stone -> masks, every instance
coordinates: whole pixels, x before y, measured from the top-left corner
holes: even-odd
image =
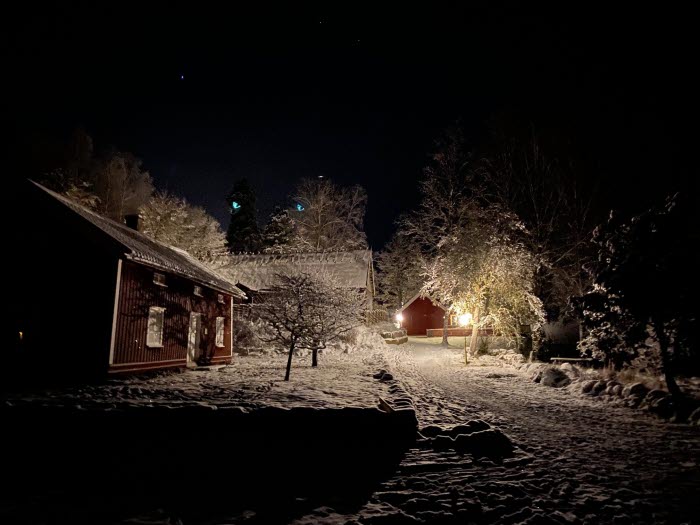
[[[644,402],[649,405],[653,404],[657,400],[666,397],[670,394],[662,390],[658,389],[653,389],[655,390],[650,390],[644,398]]]
[[[599,395],[606,390],[607,386],[607,382],[600,380],[602,381],[597,381],[593,386],[590,394],[595,396]]]
[[[554,367],[547,367],[542,373],[541,379],[540,383],[545,386],[559,388],[567,386],[571,383],[571,379],[563,371],[558,368]]]
[[[534,382],[537,383],[541,382],[542,376],[542,371],[541,369],[537,369],[532,372],[530,379]]]
[[[444,428],[434,425],[429,425],[420,430],[420,433],[426,437],[431,438],[435,437],[438,435],[445,434],[446,432]]]
[[[624,397],[634,396],[637,397],[642,397],[646,396],[650,389],[642,383],[638,382],[623,388],[622,395]]]
[[[457,436],[454,440],[454,448],[459,452],[471,454],[478,457],[506,457],[512,455],[514,447],[511,441],[506,435],[499,431],[494,429],[489,429],[467,434],[462,434]]]
[[[700,407],[697,407],[688,417],[688,423],[692,425],[700,425]]]
[[[452,428],[447,431],[447,435],[449,435],[452,437],[456,437],[463,434],[471,434],[475,432],[485,430],[490,428],[489,424],[481,420],[473,420],[464,425],[458,425]]]
[[[583,383],[581,390],[582,393],[587,394],[591,393],[594,386],[594,385],[598,382],[594,380],[590,380]]]

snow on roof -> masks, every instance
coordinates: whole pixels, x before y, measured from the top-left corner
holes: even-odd
[[[424,295],[422,297],[421,292],[418,292],[401,307],[396,313],[401,313],[406,309],[415,301],[420,298],[422,298],[430,300],[432,304],[444,310],[447,309],[436,301],[429,297]]]
[[[233,284],[217,273],[213,271],[197,260],[184,250],[179,249],[160,243],[125,225],[104,217],[37,183],[32,180],[32,183],[52,196],[115,240],[125,248],[125,256],[129,259],[174,273],[215,289],[229,293],[238,298],[245,298],[245,294]]]
[[[236,254],[229,256],[229,262],[218,270],[232,282],[242,285],[251,290],[263,290],[268,289],[275,284],[275,278],[277,274],[287,274],[299,272],[305,272],[313,275],[321,271],[326,271],[332,275],[343,285],[349,288],[364,289],[372,285],[371,277],[372,267],[372,250],[356,250],[343,252],[315,252],[260,254]]]

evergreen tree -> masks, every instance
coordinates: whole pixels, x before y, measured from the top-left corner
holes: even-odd
[[[282,252],[289,249],[294,236],[294,224],[287,210],[280,207],[276,206],[267,223],[262,233],[261,242],[264,251],[269,252]]]
[[[235,183],[227,198],[231,218],[226,237],[227,245],[230,252],[254,252],[260,250],[260,234],[258,229],[257,220],[256,198],[252,188],[246,179],[241,179]]]

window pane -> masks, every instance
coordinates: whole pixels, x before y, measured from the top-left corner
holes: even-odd
[[[148,346],[157,347],[162,346],[164,315],[164,308],[158,307],[149,307],[149,314],[148,322],[147,343]]]
[[[216,317],[216,347],[224,347],[224,327],[225,317]]]

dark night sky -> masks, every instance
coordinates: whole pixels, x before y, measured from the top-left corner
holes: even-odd
[[[307,2],[282,8],[268,3],[251,10],[232,3],[226,11],[214,3],[127,5],[62,4],[9,14],[3,23],[6,85],[3,107],[14,133],[12,173],[25,177],[46,166],[42,159],[49,143],[66,138],[77,125],[91,133],[98,148],[112,145],[140,156],[157,184],[205,206],[227,226],[224,196],[235,179],[247,176],[257,190],[262,220],[273,204],[284,201],[298,177],[324,175],[344,184],[358,183],[368,188],[369,200],[366,228],[372,247],[378,250],[391,233],[395,217],[418,202],[416,184],[435,136],[459,118],[476,144],[484,138],[488,118],[497,113],[515,113],[570,140],[585,159],[592,183],[601,184],[600,209],[615,205],[635,212],[679,184],[696,190],[691,156],[696,147],[697,101],[695,34],[690,13],[631,9],[614,11],[582,2],[579,7],[535,8],[521,4],[483,1],[456,8],[429,2],[413,7],[377,8],[355,2],[342,3],[332,11]]]

